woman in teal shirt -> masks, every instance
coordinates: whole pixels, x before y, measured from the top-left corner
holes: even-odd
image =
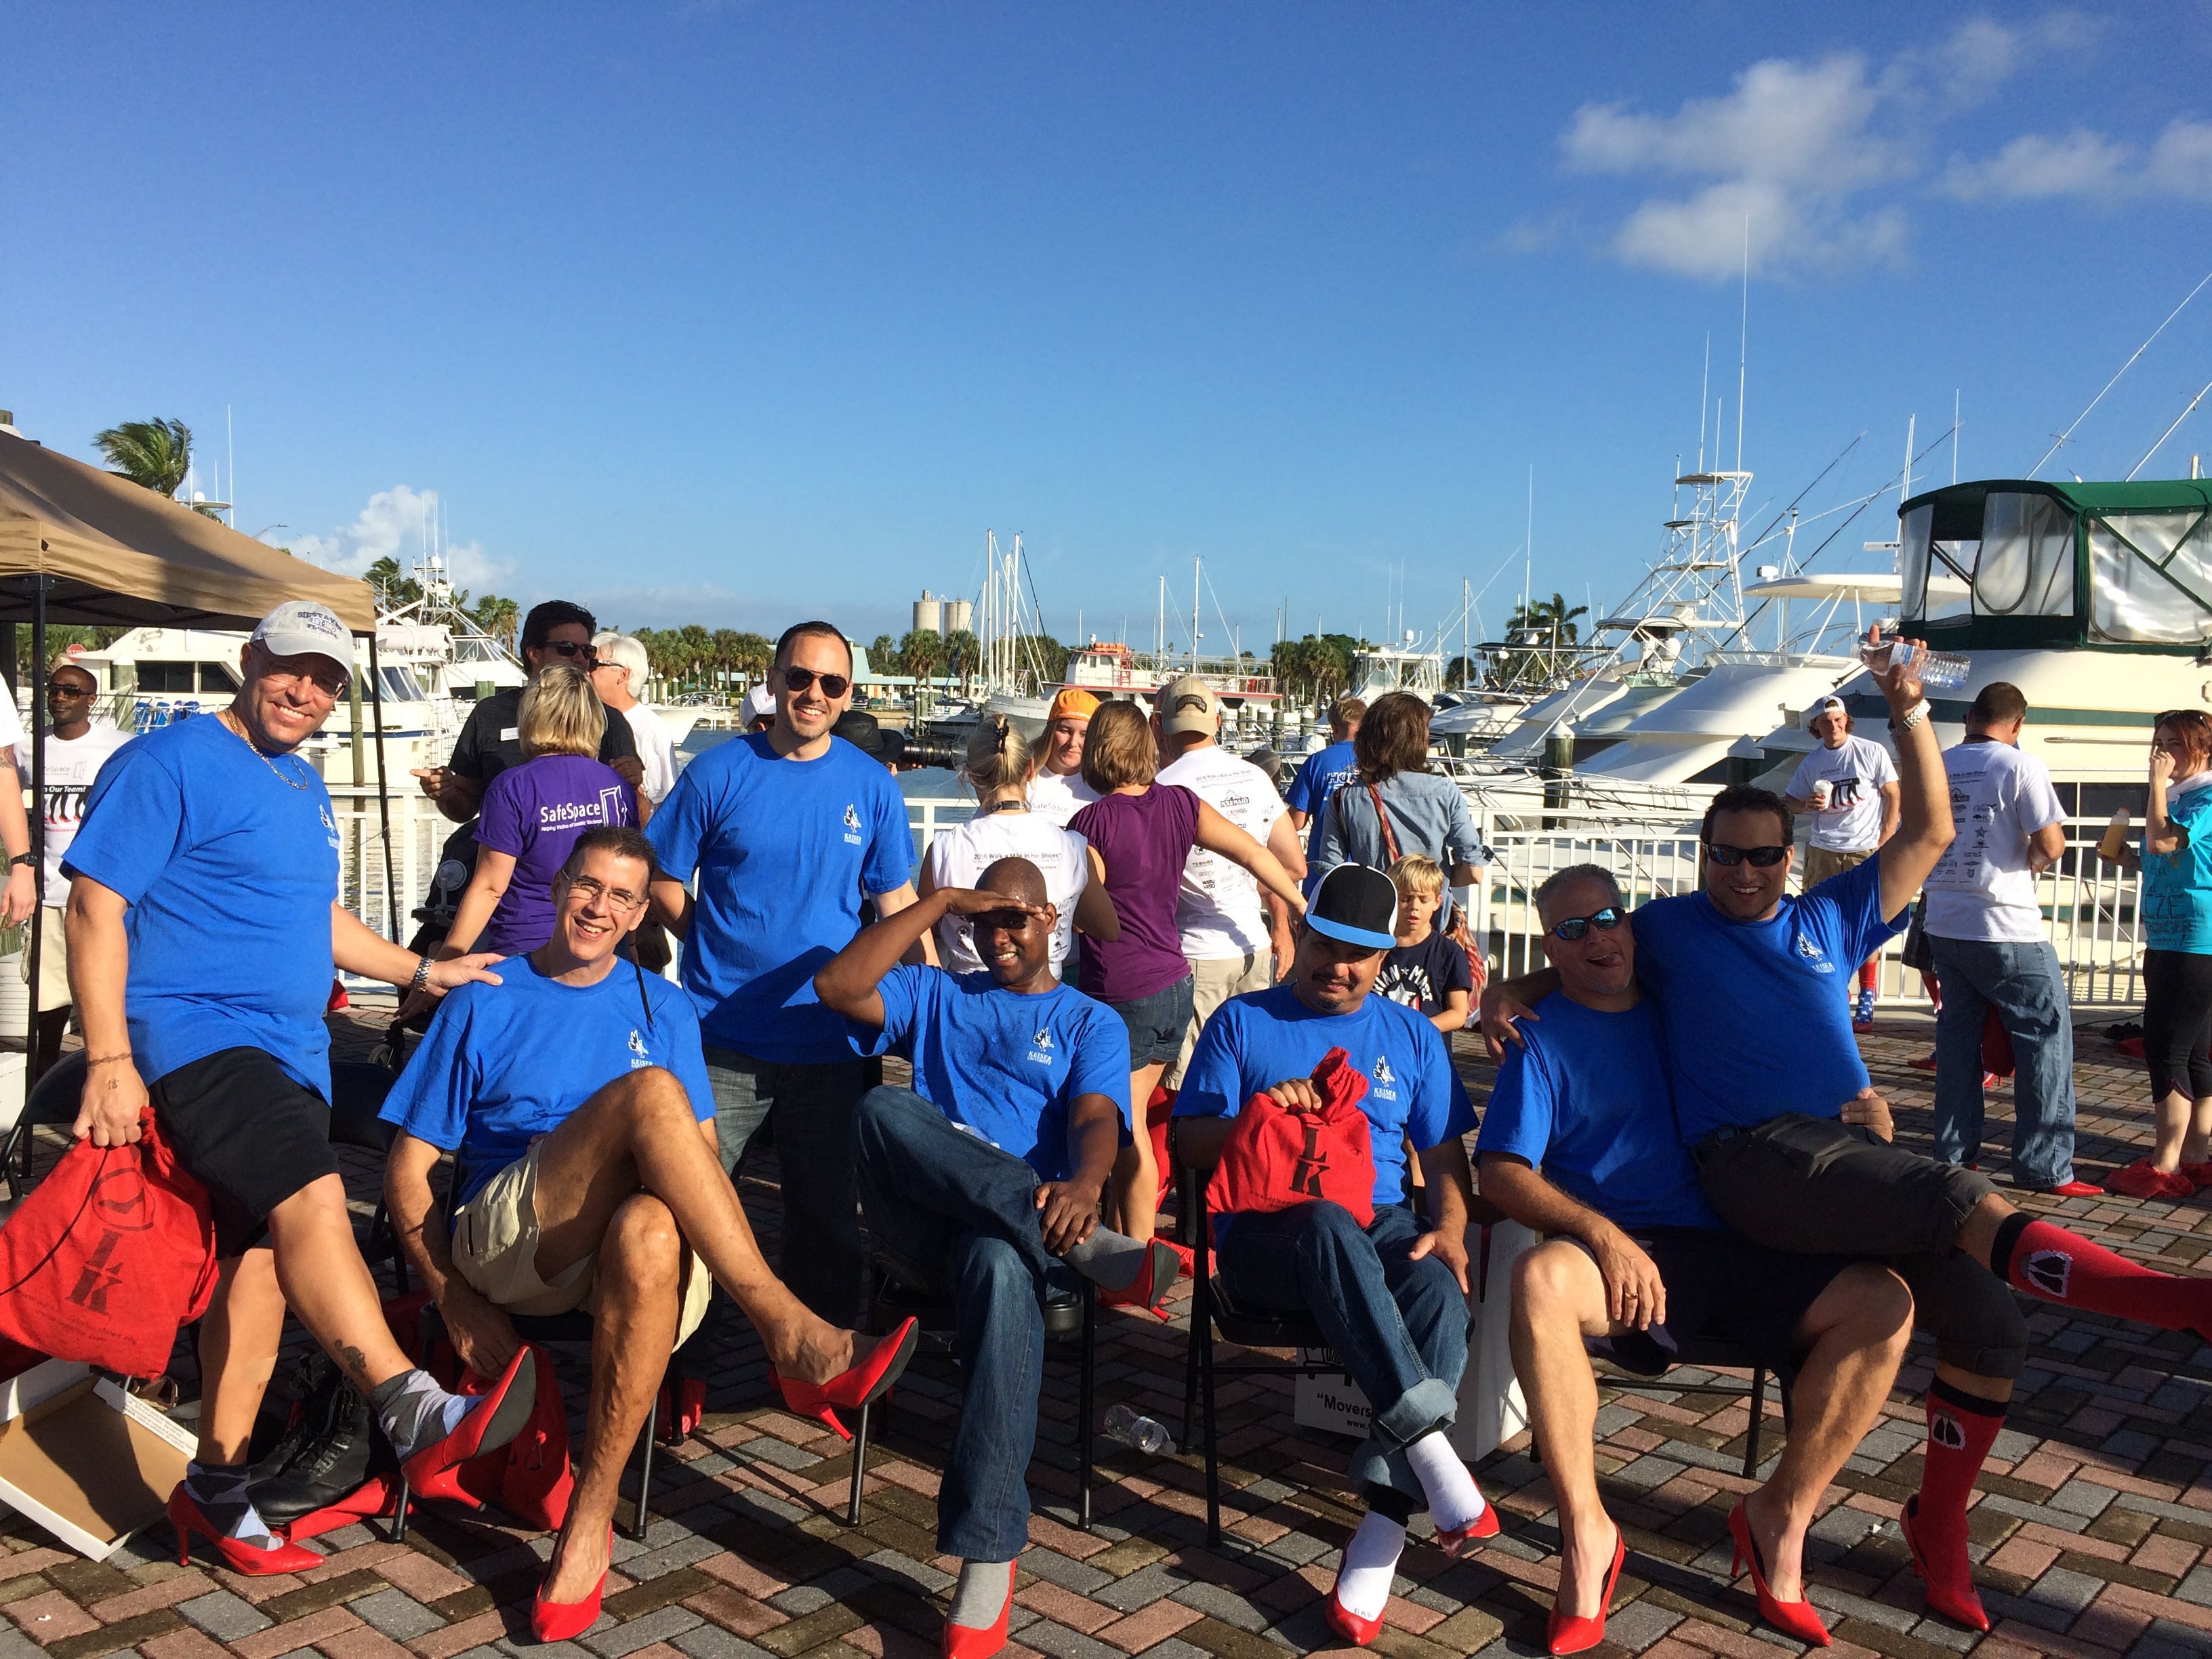
[[[2148,809],[2140,856],[2124,850],[2119,862],[2141,865],[2145,987],[2144,1048],[2156,1116],[2154,1153],[2108,1177],[2111,1190],[2145,1198],[2182,1199],[2212,1183],[2212,717],[2193,709],[2159,715],[2150,752]]]

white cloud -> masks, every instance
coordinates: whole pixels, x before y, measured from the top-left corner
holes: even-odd
[[[1944,189],[1963,200],[2033,200],[2067,198],[2104,203],[2153,197],[2212,202],[2212,122],[2179,118],[2172,121],[2148,150],[2079,126],[2063,135],[2027,134],[2010,141],[1994,155],[1977,163],[1954,158],[1944,177]]]
[[[439,497],[437,490],[416,491],[402,483],[373,495],[353,524],[325,536],[310,535],[295,538],[290,544],[295,554],[342,574],[361,575],[380,558],[392,557],[404,570],[412,567],[437,534]],[[491,559],[477,541],[448,544],[442,550],[449,573],[458,587],[481,591],[513,572],[513,562]]]

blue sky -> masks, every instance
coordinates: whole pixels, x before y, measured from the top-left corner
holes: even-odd
[[[1618,598],[1656,546],[1675,455],[1695,449],[1706,337],[1732,453],[1743,219],[1753,248],[1746,447],[1754,504],[1787,501],[1859,432],[1866,438],[1805,506],[1824,507],[1897,475],[1908,415],[1933,440],[1961,397],[1965,476],[2023,471],[2212,263],[2212,7],[2154,8],[1088,5],[206,6],[151,28],[142,9],[80,3],[10,8],[6,149],[0,155],[0,400],[29,436],[89,459],[93,432],[121,418],[181,416],[220,459],[226,405],[236,424],[238,524],[344,567],[412,545],[434,491],[466,579],[523,598],[586,597],[611,622],[774,627],[820,611],[862,636],[900,628],[919,589],[972,590],[985,529],[1024,532],[1048,626],[1151,640],[1157,573],[1183,595],[1200,554],[1231,630],[1264,650],[1285,599],[1293,624],[1378,633],[1401,568],[1409,626],[1456,614],[1467,576],[1494,629],[1516,593],[1531,468],[1539,588]],[[2100,406],[2057,463],[2090,477],[2123,475],[2212,374],[2209,289]],[[2211,398],[2151,468],[2175,473],[2212,445]],[[1887,514],[1862,518],[1821,563],[1869,567]]]

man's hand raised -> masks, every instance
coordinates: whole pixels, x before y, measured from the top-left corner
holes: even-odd
[[[953,888],[939,888],[934,896],[941,902],[947,915],[975,915],[998,912],[1013,912],[1041,918],[1047,916],[1049,906],[1036,904],[988,890]]]

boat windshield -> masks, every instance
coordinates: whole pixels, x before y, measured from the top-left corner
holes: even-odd
[[[1978,537],[1959,534],[1969,526],[1954,522],[1937,527],[1936,503],[1923,503],[1906,514],[1902,528],[1903,614],[1912,621],[1934,622],[1969,617],[2072,617],[2075,612],[2075,517],[2063,502],[2039,493],[1992,490],[1984,500]]]
[[[2193,645],[2212,637],[2212,514],[2201,507],[2165,511],[2106,514],[2089,517],[2089,546],[2092,589],[2091,637],[2103,641]]]

